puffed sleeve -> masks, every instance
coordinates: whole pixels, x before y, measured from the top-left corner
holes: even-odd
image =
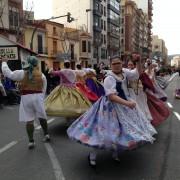
[[[111,76],[107,76],[104,81],[104,87],[106,96],[113,94],[117,94],[116,86],[116,82],[115,78]]]
[[[8,66],[6,62],[3,62],[2,65],[2,71],[4,76],[9,78],[10,79],[14,81],[21,81],[24,77],[24,70],[21,70],[11,71]]]
[[[136,68],[132,70],[126,69],[128,68],[123,68],[123,72],[124,72],[128,80],[135,80],[139,79],[139,74],[137,69]]]
[[[43,93],[45,96],[47,87],[47,82],[46,78],[44,74],[42,74],[43,86]]]

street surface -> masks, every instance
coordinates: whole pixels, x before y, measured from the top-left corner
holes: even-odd
[[[95,171],[88,166],[87,155],[91,149],[68,139],[66,132],[67,124],[65,120],[61,118],[52,117],[48,117],[49,121],[49,129],[52,140],[50,144],[44,143],[42,142],[43,136],[37,121],[35,137],[36,146],[34,150],[28,150],[27,146],[28,142],[25,130],[25,124],[19,123],[18,120],[18,112],[19,106],[5,106],[4,109],[0,110],[0,180],[82,180],[180,180],[180,104],[180,100],[174,99],[174,91],[178,83],[180,83],[180,77],[176,76],[172,81],[166,90],[168,97],[168,105],[172,112],[169,118],[161,126],[157,128],[158,133],[154,144],[148,144],[138,149],[124,153],[120,157],[121,161],[118,163],[111,159],[111,153],[104,151],[98,151],[97,168]]]

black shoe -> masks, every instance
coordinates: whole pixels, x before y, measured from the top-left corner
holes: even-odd
[[[50,140],[50,135],[48,134],[47,133],[44,137],[43,142],[50,142],[51,138]]]
[[[34,149],[35,147],[35,142],[29,142],[28,147],[28,149]]]
[[[88,162],[90,167],[95,168],[96,168],[96,160],[91,158],[89,153],[88,158]]]

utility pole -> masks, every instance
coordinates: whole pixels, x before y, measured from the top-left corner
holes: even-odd
[[[69,12],[65,15],[54,17],[53,17],[46,19],[41,20],[34,29],[31,37],[30,47],[32,51],[33,49],[33,41],[35,33],[37,30],[39,25],[46,21],[60,18],[65,17],[67,17],[67,22],[70,23],[75,20],[73,19],[75,18],[71,17],[71,13]]]
[[[91,9],[86,9],[87,17],[87,34],[88,32],[89,23],[88,12],[91,12]]]

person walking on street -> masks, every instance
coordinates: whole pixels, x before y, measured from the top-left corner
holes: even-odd
[[[8,66],[7,63],[8,59],[1,59],[2,63],[2,71],[5,77],[7,77],[14,81],[19,81],[20,83],[21,99],[19,111],[19,121],[21,122],[25,122],[26,124],[26,129],[29,141],[28,148],[32,150],[35,146],[34,137],[34,120],[38,118],[39,120],[44,133],[44,142],[46,142],[50,141],[50,137],[48,132],[47,117],[45,112],[44,103],[44,95],[46,91],[47,82],[45,76],[39,71],[38,64],[38,59],[34,56],[28,56],[26,62],[22,63],[23,69],[21,70],[11,71]]]

